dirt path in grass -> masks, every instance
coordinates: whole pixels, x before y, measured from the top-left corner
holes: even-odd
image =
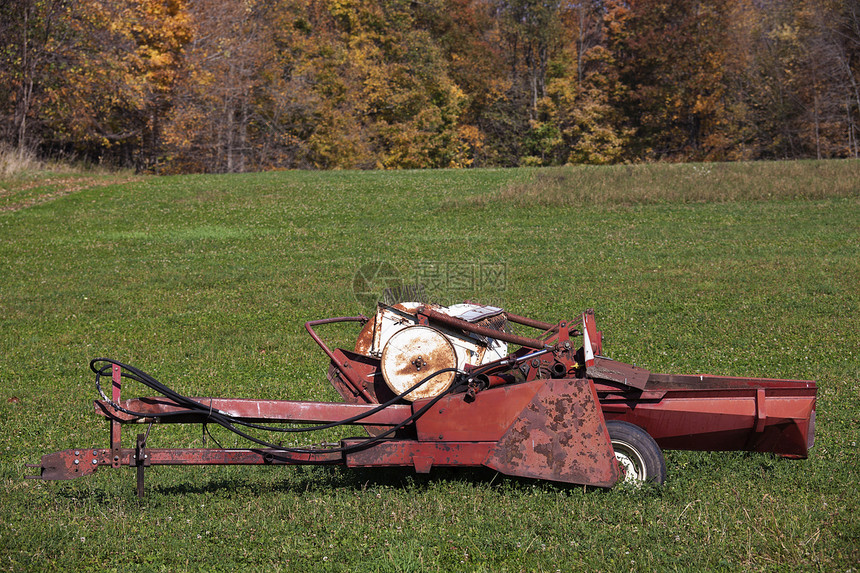
[[[105,178],[101,178],[81,176],[70,176],[61,178],[35,181],[13,187],[9,189],[0,189],[0,200],[17,194],[35,189],[41,189],[42,191],[18,201],[14,201],[0,206],[0,212],[11,212],[42,204],[70,194],[93,188],[131,182],[140,178],[135,176],[128,176]]]

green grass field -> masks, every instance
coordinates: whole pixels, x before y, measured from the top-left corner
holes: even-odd
[[[537,171],[495,170],[412,172],[291,172],[222,176],[146,177],[49,174],[0,182],[0,391],[0,570],[204,571],[529,571],[776,570],[856,571],[860,566],[860,449],[860,161],[634,166]],[[667,452],[668,481],[663,488],[601,490],[506,478],[486,470],[440,470],[425,476],[406,470],[353,471],[339,468],[155,468],[147,472],[147,496],[136,499],[133,469],[101,470],[87,479],[53,483],[25,480],[24,464],[57,449],[108,445],[107,426],[91,409],[96,396],[88,361],[103,355],[136,365],[186,395],[337,400],[324,376],[328,361],[304,332],[305,320],[369,311],[353,294],[356,270],[377,261],[389,262],[408,280],[442,268],[433,292],[444,304],[469,299],[502,305],[513,312],[551,320],[576,317],[584,308],[595,308],[606,355],[656,371],[815,379],[819,384],[816,446],[808,460],[792,461],[761,454]],[[202,429],[153,426],[151,447],[203,446]],[[324,330],[333,345],[351,347],[356,331],[348,326]],[[213,437],[227,447],[244,447],[233,436],[212,428]],[[490,282],[479,275],[482,265],[507,271]],[[128,386],[125,396],[150,392]]]

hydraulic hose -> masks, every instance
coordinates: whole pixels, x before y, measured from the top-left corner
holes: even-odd
[[[95,358],[90,363],[90,368],[96,375],[96,389],[103,399],[115,409],[132,416],[157,419],[175,416],[199,415],[204,417],[207,422],[213,422],[238,435],[256,444],[273,449],[290,453],[345,452],[363,449],[383,439],[415,421],[440,399],[459,387],[453,385],[399,424],[358,444],[337,448],[290,448],[257,438],[238,428],[240,426],[256,430],[286,433],[296,433],[318,431],[355,423],[382,410],[398,401],[436,376],[448,372],[465,373],[455,368],[446,368],[432,373],[400,394],[375,408],[346,419],[321,425],[297,428],[274,427],[247,422],[180,394],[147,373],[133,366],[108,358]],[[101,386],[101,377],[110,375],[113,365],[120,367],[122,377],[141,383],[186,409],[157,415],[130,410],[114,402],[107,397]]]

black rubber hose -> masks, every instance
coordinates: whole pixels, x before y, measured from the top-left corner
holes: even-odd
[[[201,415],[208,421],[219,424],[226,429],[250,441],[269,448],[292,453],[305,453],[351,451],[365,448],[393,433],[416,420],[441,398],[454,390],[454,385],[399,424],[359,444],[341,448],[312,449],[304,448],[288,448],[254,437],[239,429],[236,425],[258,430],[288,433],[318,431],[355,423],[395,403],[436,376],[451,371],[463,374],[460,370],[453,368],[442,369],[429,375],[397,396],[373,409],[347,419],[316,426],[297,428],[288,428],[267,426],[245,422],[178,393],[140,369],[109,358],[97,358],[90,361],[90,368],[96,375],[96,387],[102,398],[117,410],[132,416],[157,419],[174,416]],[[154,415],[127,409],[109,399],[101,388],[101,377],[109,374],[113,365],[120,367],[122,377],[136,381],[150,388],[187,410]]]

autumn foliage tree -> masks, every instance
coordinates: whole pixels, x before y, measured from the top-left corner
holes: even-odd
[[[12,147],[159,172],[234,172],[278,168],[412,168],[610,163],[629,161],[857,157],[860,149],[860,0],[454,0],[7,0],[0,5],[0,141]]]

